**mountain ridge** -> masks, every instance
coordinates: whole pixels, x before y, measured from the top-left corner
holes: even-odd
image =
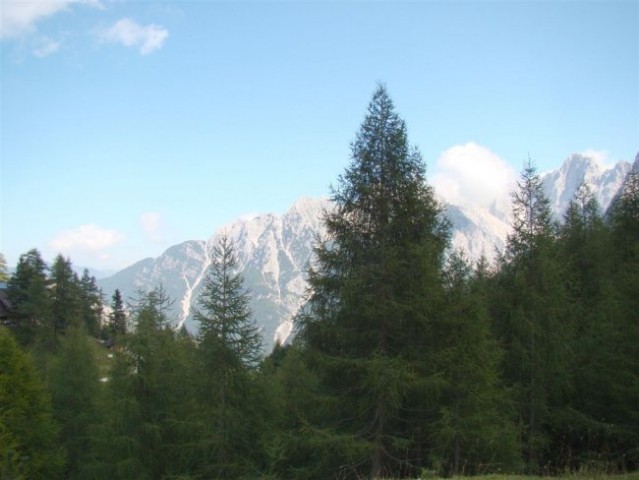
[[[315,239],[324,233],[322,215],[332,207],[328,198],[301,197],[283,214],[268,213],[238,219],[220,228],[207,240],[191,240],[169,247],[160,257],[144,259],[99,282],[99,286],[107,293],[119,288],[126,297],[131,297],[137,291],[149,290],[161,284],[169,297],[175,300],[172,311],[177,327],[184,325],[192,332],[198,329],[192,315],[210,260],[210,251],[221,235],[226,234],[233,240],[241,269],[252,298],[251,307],[268,351],[275,342],[285,342],[293,330],[293,318],[303,301],[306,288],[306,276]],[[597,160],[582,154],[573,154],[566,159],[559,168],[541,176],[542,185],[548,197],[555,217],[559,219],[577,187],[584,181],[589,183],[604,212],[621,186],[631,166],[629,162],[619,162],[611,167],[605,167]],[[496,210],[445,203],[442,210],[451,223],[451,249],[464,250],[471,261],[484,257],[491,261],[503,250],[510,227],[501,210]],[[639,154],[634,163],[639,164]]]

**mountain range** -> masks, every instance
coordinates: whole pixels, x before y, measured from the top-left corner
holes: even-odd
[[[109,297],[117,287],[125,298],[134,298],[137,292],[147,291],[161,284],[173,302],[171,313],[178,327],[184,325],[191,331],[197,331],[197,324],[193,320],[193,312],[197,307],[197,299],[211,261],[210,251],[221,235],[225,234],[234,240],[239,263],[252,298],[251,307],[256,321],[263,335],[265,351],[269,351],[276,341],[283,343],[289,338],[293,328],[293,317],[303,302],[306,288],[306,276],[315,238],[323,233],[322,214],[332,206],[328,199],[316,198],[300,198],[283,214],[265,214],[237,220],[219,229],[207,240],[191,240],[171,247],[157,258],[146,258],[98,282],[103,292]],[[611,167],[605,166],[594,158],[579,154],[573,154],[565,160],[560,168],[542,175],[542,184],[556,218],[560,219],[579,185],[586,181],[604,210],[609,206],[631,168],[629,162],[620,162]],[[484,255],[490,262],[504,248],[510,227],[508,210],[490,209],[448,203],[443,199],[444,212],[451,224],[452,248],[464,250],[472,262]],[[635,167],[639,169],[639,154],[635,160]]]

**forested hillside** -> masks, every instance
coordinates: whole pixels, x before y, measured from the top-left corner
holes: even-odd
[[[174,327],[167,313],[171,300],[161,288],[141,293],[128,306],[118,290],[107,300],[87,272],[79,278],[68,259],[59,255],[49,267],[36,249],[22,255],[7,283],[0,334],[0,478],[58,479],[370,479],[510,472],[549,474],[570,471],[626,472],[639,469],[639,166],[637,161],[606,213],[583,182],[559,223],[553,217],[533,160],[529,160],[513,193],[512,232],[494,269],[485,261],[471,263],[462,250],[449,255],[450,226],[425,177],[426,165],[418,150],[410,145],[406,128],[384,87],[376,91],[352,145],[350,161],[335,183],[331,199],[335,207],[322,218],[326,234],[315,243],[307,300],[295,319],[295,341],[262,357],[260,338],[234,244],[224,235],[210,249],[210,264],[196,303],[197,337]]]

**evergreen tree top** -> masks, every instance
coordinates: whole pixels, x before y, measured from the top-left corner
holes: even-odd
[[[448,242],[449,232],[448,223],[441,217],[441,207],[435,199],[433,189],[425,181],[426,166],[419,151],[409,145],[405,122],[398,114],[384,86],[379,86],[373,95],[365,117],[352,143],[350,164],[338,178],[337,186],[332,189],[332,199],[337,209],[325,217],[328,234],[342,248],[351,248],[356,244],[370,249],[374,246],[391,245],[399,246],[409,242],[423,242],[427,237],[439,244],[436,250],[443,251]]]
[[[238,260],[232,240],[224,234],[213,248],[211,266],[205,279],[198,301],[199,308],[194,315],[195,320],[200,323],[199,334],[199,341],[208,348],[214,343],[231,352],[235,359],[246,367],[253,368],[257,366],[261,357],[261,341],[259,332],[255,324],[250,306],[250,295],[244,284],[243,275],[238,270]]]
[[[338,187],[333,189],[333,199],[338,206],[347,208],[354,204],[361,209],[366,198],[377,197],[392,192],[399,194],[404,187],[411,183],[417,185],[424,186],[425,166],[418,151],[409,147],[405,123],[396,112],[394,105],[384,86],[379,86],[375,92],[369,105],[367,114],[351,146],[351,162],[344,174],[338,177]]]
[[[518,180],[516,190],[512,193],[513,205],[513,233],[509,234],[507,240],[507,256],[511,259],[523,254],[528,254],[534,251],[541,243],[555,235],[556,226],[552,219],[549,200],[544,193],[541,178],[533,161],[529,158]]]

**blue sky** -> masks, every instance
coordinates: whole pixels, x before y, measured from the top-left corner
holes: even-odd
[[[285,211],[299,196],[324,196],[349,162],[349,148],[378,82],[384,82],[409,130],[409,140],[421,150],[433,182],[441,186],[463,185],[463,172],[473,172],[473,183],[486,186],[477,201],[503,193],[494,180],[513,177],[530,154],[541,171],[557,167],[571,153],[588,151],[605,162],[631,161],[639,148],[639,2],[589,1],[344,2],[196,1],[57,0],[32,2],[0,0],[0,125],[1,185],[0,250],[14,266],[20,254],[35,246],[49,259],[60,251],[77,264],[116,270],[188,239],[207,239],[217,228],[244,214]]]

